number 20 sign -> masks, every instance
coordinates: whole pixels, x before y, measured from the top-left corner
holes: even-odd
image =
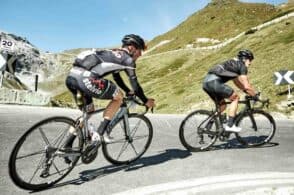
[[[13,51],[14,47],[15,44],[11,41],[6,39],[1,39],[1,43],[0,46],[1,50],[9,51]]]

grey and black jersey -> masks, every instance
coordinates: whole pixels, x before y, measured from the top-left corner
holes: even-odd
[[[79,54],[75,60],[73,66],[81,67],[91,72],[99,78],[102,78],[109,74],[113,74],[114,79],[121,88],[128,93],[130,90],[124,83],[119,73],[121,71],[125,71],[128,76],[130,80],[131,85],[136,95],[145,103],[148,100],[138,82],[136,74],[136,65],[135,63],[127,51],[120,49],[115,49],[113,50],[91,50],[85,51]]]
[[[241,61],[237,59],[230,59],[232,60],[228,60],[220,64],[215,65],[215,66],[208,71],[208,73],[217,75],[217,76],[221,77],[224,82],[228,82],[227,81],[235,78],[241,75],[247,75],[248,70],[244,63],[244,62]]]

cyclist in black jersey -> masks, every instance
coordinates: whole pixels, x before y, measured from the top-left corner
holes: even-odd
[[[92,97],[100,99],[109,99],[111,100],[103,114],[104,119],[101,123],[96,133],[96,139],[98,131],[98,140],[104,133],[105,129],[113,117],[120,107],[123,97],[122,91],[112,82],[104,78],[107,74],[112,74],[115,81],[119,87],[125,91],[129,95],[136,95],[143,101],[148,108],[154,107],[155,103],[154,99],[146,97],[137,79],[136,72],[136,60],[141,56],[142,52],[146,47],[144,40],[139,36],[134,34],[124,35],[122,42],[122,48],[109,50],[91,50],[80,53],[75,60],[71,69],[66,79],[66,85],[73,95],[76,101],[78,91],[82,92],[82,94],[87,106],[87,112],[94,111],[94,107]],[[119,71],[125,71],[129,78],[132,89],[131,91],[124,82],[120,75]],[[74,135],[70,135],[66,142],[65,146],[70,146],[74,139]],[[104,141],[107,141],[111,138],[104,134]]]
[[[235,85],[246,93],[252,96],[258,96],[254,89],[249,82],[247,75],[248,71],[247,70],[251,63],[254,58],[253,53],[249,50],[245,49],[239,51],[236,58],[232,59],[216,65],[208,71],[208,73],[205,78],[203,82],[203,89],[216,103],[220,105],[221,112],[226,109],[225,98],[229,98],[232,102],[230,106],[229,113],[229,117],[227,125],[225,128],[226,131],[236,132],[240,132],[242,128],[234,126],[234,119],[238,107],[239,95],[229,86],[224,83],[232,79]]]

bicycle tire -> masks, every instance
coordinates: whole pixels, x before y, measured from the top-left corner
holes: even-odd
[[[49,147],[52,142],[52,149],[56,143],[56,151],[62,147],[63,141],[66,135],[66,133],[70,127],[75,127],[75,121],[69,118],[65,117],[58,117],[51,117],[43,120],[34,125],[25,132],[19,139],[15,145],[10,156],[9,161],[9,174],[14,184],[23,189],[28,190],[40,190],[48,188],[52,186],[61,180],[72,171],[78,161],[80,156],[72,157],[72,163],[69,165],[67,165],[67,169],[58,169],[57,165],[61,165],[61,159],[64,164],[64,158],[62,157],[54,156],[52,162],[53,166],[48,170],[49,174],[49,177],[54,177],[49,181],[43,178],[39,174],[39,177],[34,178],[41,170],[41,166],[45,159],[46,148],[50,148]],[[83,141],[80,129],[76,129],[77,137],[80,137],[76,143],[75,141],[75,147],[77,143],[77,150],[82,151],[83,145]],[[18,160],[27,158],[26,157],[31,157],[27,164],[17,162]],[[59,137],[55,139],[53,130],[59,131]],[[38,162],[37,169],[31,167],[37,166],[31,164],[35,162]],[[35,160],[36,155],[41,155],[40,160]],[[24,153],[31,149],[37,152]],[[43,147],[40,141],[48,145]],[[51,172],[54,166],[56,173]],[[30,178],[31,174],[34,175],[31,177],[30,181],[25,180]],[[62,127],[68,128],[63,130]],[[38,140],[39,137],[42,140]],[[32,171],[35,170],[32,174]],[[59,175],[56,177],[54,176]]]
[[[179,137],[182,144],[186,149],[192,152],[208,151],[209,147],[213,145],[217,139],[217,134],[215,122],[210,131],[208,131],[212,133],[203,133],[203,139],[201,139],[200,134],[198,132],[200,127],[198,126],[206,119],[210,116],[211,116],[212,112],[211,111],[203,110],[197,110],[187,115],[181,123],[179,130]],[[205,143],[203,145],[201,141],[201,140]]]
[[[272,116],[266,112],[262,110],[253,110],[240,116],[236,121],[236,125],[242,128],[241,132],[239,133],[235,133],[235,135],[238,141],[243,145],[250,147],[260,146],[271,141],[275,134],[276,129],[276,125],[274,120]],[[264,132],[267,134],[263,135],[263,133]],[[266,125],[264,121],[268,121],[266,123]]]
[[[146,151],[149,147],[151,143],[153,135],[153,129],[152,125],[150,121],[147,117],[143,115],[133,114],[129,114],[128,118],[130,126],[130,131],[132,136],[133,142],[126,136],[125,130],[126,131],[124,122],[122,121],[125,119],[121,119],[115,124],[114,124],[110,130],[110,135],[116,140],[112,143],[106,144],[105,142],[102,146],[103,153],[106,159],[111,163],[115,165],[129,164],[135,161],[141,157]],[[142,139],[146,137],[141,144],[137,142],[137,141]],[[127,153],[122,154],[122,151],[125,147]],[[135,148],[135,146],[141,148],[139,152]],[[138,124],[144,122],[144,125],[140,125],[140,129]]]

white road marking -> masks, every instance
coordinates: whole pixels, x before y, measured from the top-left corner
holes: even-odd
[[[155,185],[147,186],[118,193],[115,195],[132,195],[163,194],[185,194],[198,193],[200,192],[217,190],[229,188],[252,187],[257,187],[263,185],[273,185],[288,184],[292,186],[294,185],[294,172],[287,173],[287,172],[263,172],[259,173],[249,173],[229,175],[208,177],[186,180]]]

